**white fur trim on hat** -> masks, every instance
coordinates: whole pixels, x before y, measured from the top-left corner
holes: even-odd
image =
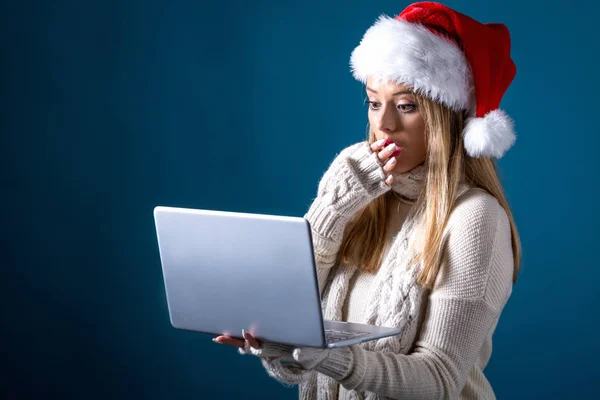
[[[375,24],[367,30],[359,45],[352,52],[350,63],[353,76],[364,84],[369,76],[376,81],[387,80],[407,85],[416,91],[455,110],[467,109],[473,90],[473,79],[469,64],[462,50],[451,41],[433,33],[421,25],[391,18],[385,15],[379,17]]]
[[[513,127],[513,122],[504,111],[497,109],[489,112],[484,117],[467,119],[465,127],[463,131],[465,151],[472,157],[490,157],[501,158],[504,154],[514,143],[516,139]]]

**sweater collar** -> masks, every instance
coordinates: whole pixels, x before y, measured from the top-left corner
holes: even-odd
[[[420,165],[407,172],[394,175],[394,181],[392,185],[391,190],[401,198],[410,202],[415,202],[419,195],[421,189],[425,180],[426,172],[425,164],[420,164]]]

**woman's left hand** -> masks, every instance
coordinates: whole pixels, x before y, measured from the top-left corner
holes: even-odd
[[[270,342],[262,343],[251,334],[242,329],[242,335],[244,339],[233,338],[227,335],[218,336],[212,340],[217,343],[224,344],[238,348],[238,352],[241,354],[251,354],[263,358],[278,358],[283,361],[294,362],[293,353],[295,347],[288,345]]]
[[[242,334],[244,340],[238,339],[225,335],[218,336],[212,340],[216,342],[232,346],[244,350],[247,346],[260,351],[252,351],[250,352],[261,357],[283,357],[287,361],[296,363],[306,369],[310,369],[314,368],[323,362],[329,353],[330,349],[312,348],[295,348],[291,346],[267,343],[267,346],[262,346],[261,342],[256,339],[249,333],[242,329]],[[264,350],[258,350],[264,347]]]
[[[245,340],[233,338],[229,336],[225,335],[220,335],[212,340],[217,343],[224,344],[243,349],[246,347],[246,344],[255,349],[259,349],[261,347],[261,343],[248,332],[242,329],[242,335]]]

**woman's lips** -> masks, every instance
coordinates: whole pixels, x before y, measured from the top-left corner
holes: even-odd
[[[396,143],[396,145],[398,148],[392,153],[391,157],[395,157],[399,155],[401,152],[403,148],[399,146]],[[395,142],[389,139],[388,138],[385,142],[384,146],[387,146]]]

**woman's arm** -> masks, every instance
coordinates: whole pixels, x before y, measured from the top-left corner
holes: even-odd
[[[319,182],[317,196],[313,201],[304,217],[310,223],[316,263],[318,268],[320,287],[325,280],[330,268],[334,265],[343,237],[344,231],[349,220],[369,202],[391,189],[385,182],[386,174],[379,159],[377,154],[367,142],[363,141],[345,148],[333,161]]]
[[[330,350],[315,370],[337,379],[346,389],[361,391],[372,391],[386,397],[408,399],[425,399],[456,398],[464,386],[470,371],[474,366],[482,346],[494,327],[511,291],[513,266],[510,225],[505,212],[493,197],[477,189],[466,195],[457,206],[449,222],[442,267],[428,303],[424,322],[414,351],[407,355],[367,351],[356,345],[349,348]]]

